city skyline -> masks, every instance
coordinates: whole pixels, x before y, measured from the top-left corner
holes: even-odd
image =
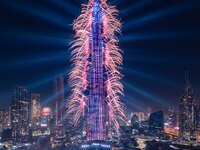
[[[198,11],[199,2],[195,2],[191,3],[175,1],[165,1],[162,3],[156,1],[152,4],[147,1],[142,2],[138,1],[131,2],[125,1],[110,1],[110,3],[116,4],[123,22],[122,29],[123,36],[119,37],[121,42],[120,47],[124,52],[123,56],[124,58],[123,73],[125,76],[122,81],[125,86],[125,96],[123,99],[133,111],[137,109],[143,111],[150,107],[157,111],[161,107],[166,108],[169,106],[174,106],[178,107],[181,91],[184,84],[184,73],[187,69],[190,73],[190,80],[194,90],[196,101],[199,104],[200,94],[200,82],[198,79],[200,75],[199,69],[199,43],[198,45],[199,35],[198,29],[199,23],[198,19],[199,9]],[[1,75],[2,83],[0,87],[1,92],[0,97],[1,100],[0,107],[5,108],[11,103],[11,90],[14,85],[20,85],[25,86],[32,92],[40,93],[43,106],[51,103],[53,99],[53,79],[55,75],[62,73],[68,73],[69,67],[69,58],[68,44],[72,39],[73,35],[71,23],[79,14],[81,1],[77,1],[57,2],[55,7],[50,3],[46,4],[45,2],[38,3],[33,1],[25,2],[19,2],[16,6],[14,1],[12,0],[2,3],[1,7],[2,21],[1,25],[2,37],[0,48],[3,52],[1,56],[2,63],[1,66],[2,73]],[[55,11],[63,4],[60,11]],[[48,12],[53,16],[43,15]],[[37,11],[33,11],[36,6]],[[69,11],[62,7],[65,6]],[[16,26],[9,26],[12,24]],[[74,9],[74,11],[69,10]]]
[[[166,0],[136,0],[132,1],[126,0],[53,0],[47,1],[23,0],[19,1],[13,0],[0,1],[0,48],[2,52],[0,56],[1,62],[0,66],[1,72],[0,77],[1,81],[0,88],[0,150],[11,149],[20,150],[24,149],[29,150],[115,150],[119,149],[142,150],[166,150],[185,149],[200,150],[200,144],[200,46],[200,22],[199,18],[200,12],[200,1]]]

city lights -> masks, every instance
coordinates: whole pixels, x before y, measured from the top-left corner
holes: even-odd
[[[0,75],[1,82],[0,87],[0,150],[137,150],[200,150],[200,82],[199,78],[200,74],[200,27],[200,1],[172,1],[119,0],[48,0],[44,1],[28,0],[13,1],[4,0],[0,2],[0,48],[1,52]]]
[[[41,112],[43,114],[41,115],[47,116],[51,114],[51,108],[49,107],[44,107]]]

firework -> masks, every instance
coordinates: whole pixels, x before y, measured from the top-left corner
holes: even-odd
[[[122,52],[118,46],[118,40],[114,33],[120,33],[121,23],[116,17],[118,12],[114,6],[109,6],[106,4],[106,0],[91,0],[86,4],[82,4],[82,8],[81,15],[74,21],[73,26],[75,33],[75,40],[71,43],[72,55],[71,61],[74,66],[69,75],[69,85],[72,90],[69,103],[67,105],[68,113],[73,114],[73,118],[74,124],[77,124],[81,117],[87,117],[87,141],[98,140],[107,140],[107,122],[118,131],[121,122],[125,122],[125,117],[122,104],[120,101],[120,96],[123,95],[123,86],[120,80],[122,76],[119,71],[122,64]]]

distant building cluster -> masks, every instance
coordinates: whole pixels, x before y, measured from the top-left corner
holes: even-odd
[[[149,114],[145,114],[144,112],[132,112],[129,118],[129,122],[130,124],[125,127],[122,127],[121,130],[122,131],[121,136],[122,143],[128,143],[127,141],[131,141],[130,139],[144,138],[153,139],[174,140],[179,144],[191,145],[191,143],[198,145],[198,141],[200,141],[200,106],[196,105],[194,93],[188,77],[188,72],[186,72],[185,79],[185,85],[180,98],[179,105],[179,111],[177,111],[173,108],[172,107],[170,108],[166,111],[161,111],[153,112]],[[129,146],[129,148],[131,144],[129,142]]]
[[[16,86],[12,88],[12,100],[10,105],[8,109],[0,109],[0,141],[4,142],[5,141],[11,141],[15,145],[22,143],[30,143],[37,142],[40,146],[41,141],[45,141],[48,143],[55,143],[55,145],[63,142],[66,138],[65,124],[66,119],[65,118],[66,114],[65,105],[66,96],[65,92],[64,75],[57,75],[54,80],[54,91],[53,106],[53,110],[49,107],[41,107],[41,95],[38,93],[30,93],[26,87]]]

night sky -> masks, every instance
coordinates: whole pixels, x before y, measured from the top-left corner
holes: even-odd
[[[171,106],[177,108],[179,100],[184,83],[184,73],[187,69],[190,73],[190,80],[194,89],[196,100],[199,105],[200,101],[200,5],[200,0],[108,0],[109,4],[116,5],[119,11],[119,18],[123,24],[122,29],[122,35],[118,36],[120,43],[120,47],[124,52],[124,63],[122,72],[124,75],[123,81],[125,89],[125,95],[122,99],[132,111],[145,111],[151,108],[154,110],[165,109]],[[69,43],[73,40],[72,21],[80,14],[81,8],[81,3],[86,3],[86,0],[0,0],[0,48],[1,52],[0,57],[1,62],[0,65],[0,108],[5,108],[9,106],[11,99],[11,90],[14,85],[26,86],[30,92],[37,92],[41,93],[41,100],[43,106],[52,104],[53,96],[53,80],[56,75],[62,73],[68,74],[70,69],[70,58]]]

